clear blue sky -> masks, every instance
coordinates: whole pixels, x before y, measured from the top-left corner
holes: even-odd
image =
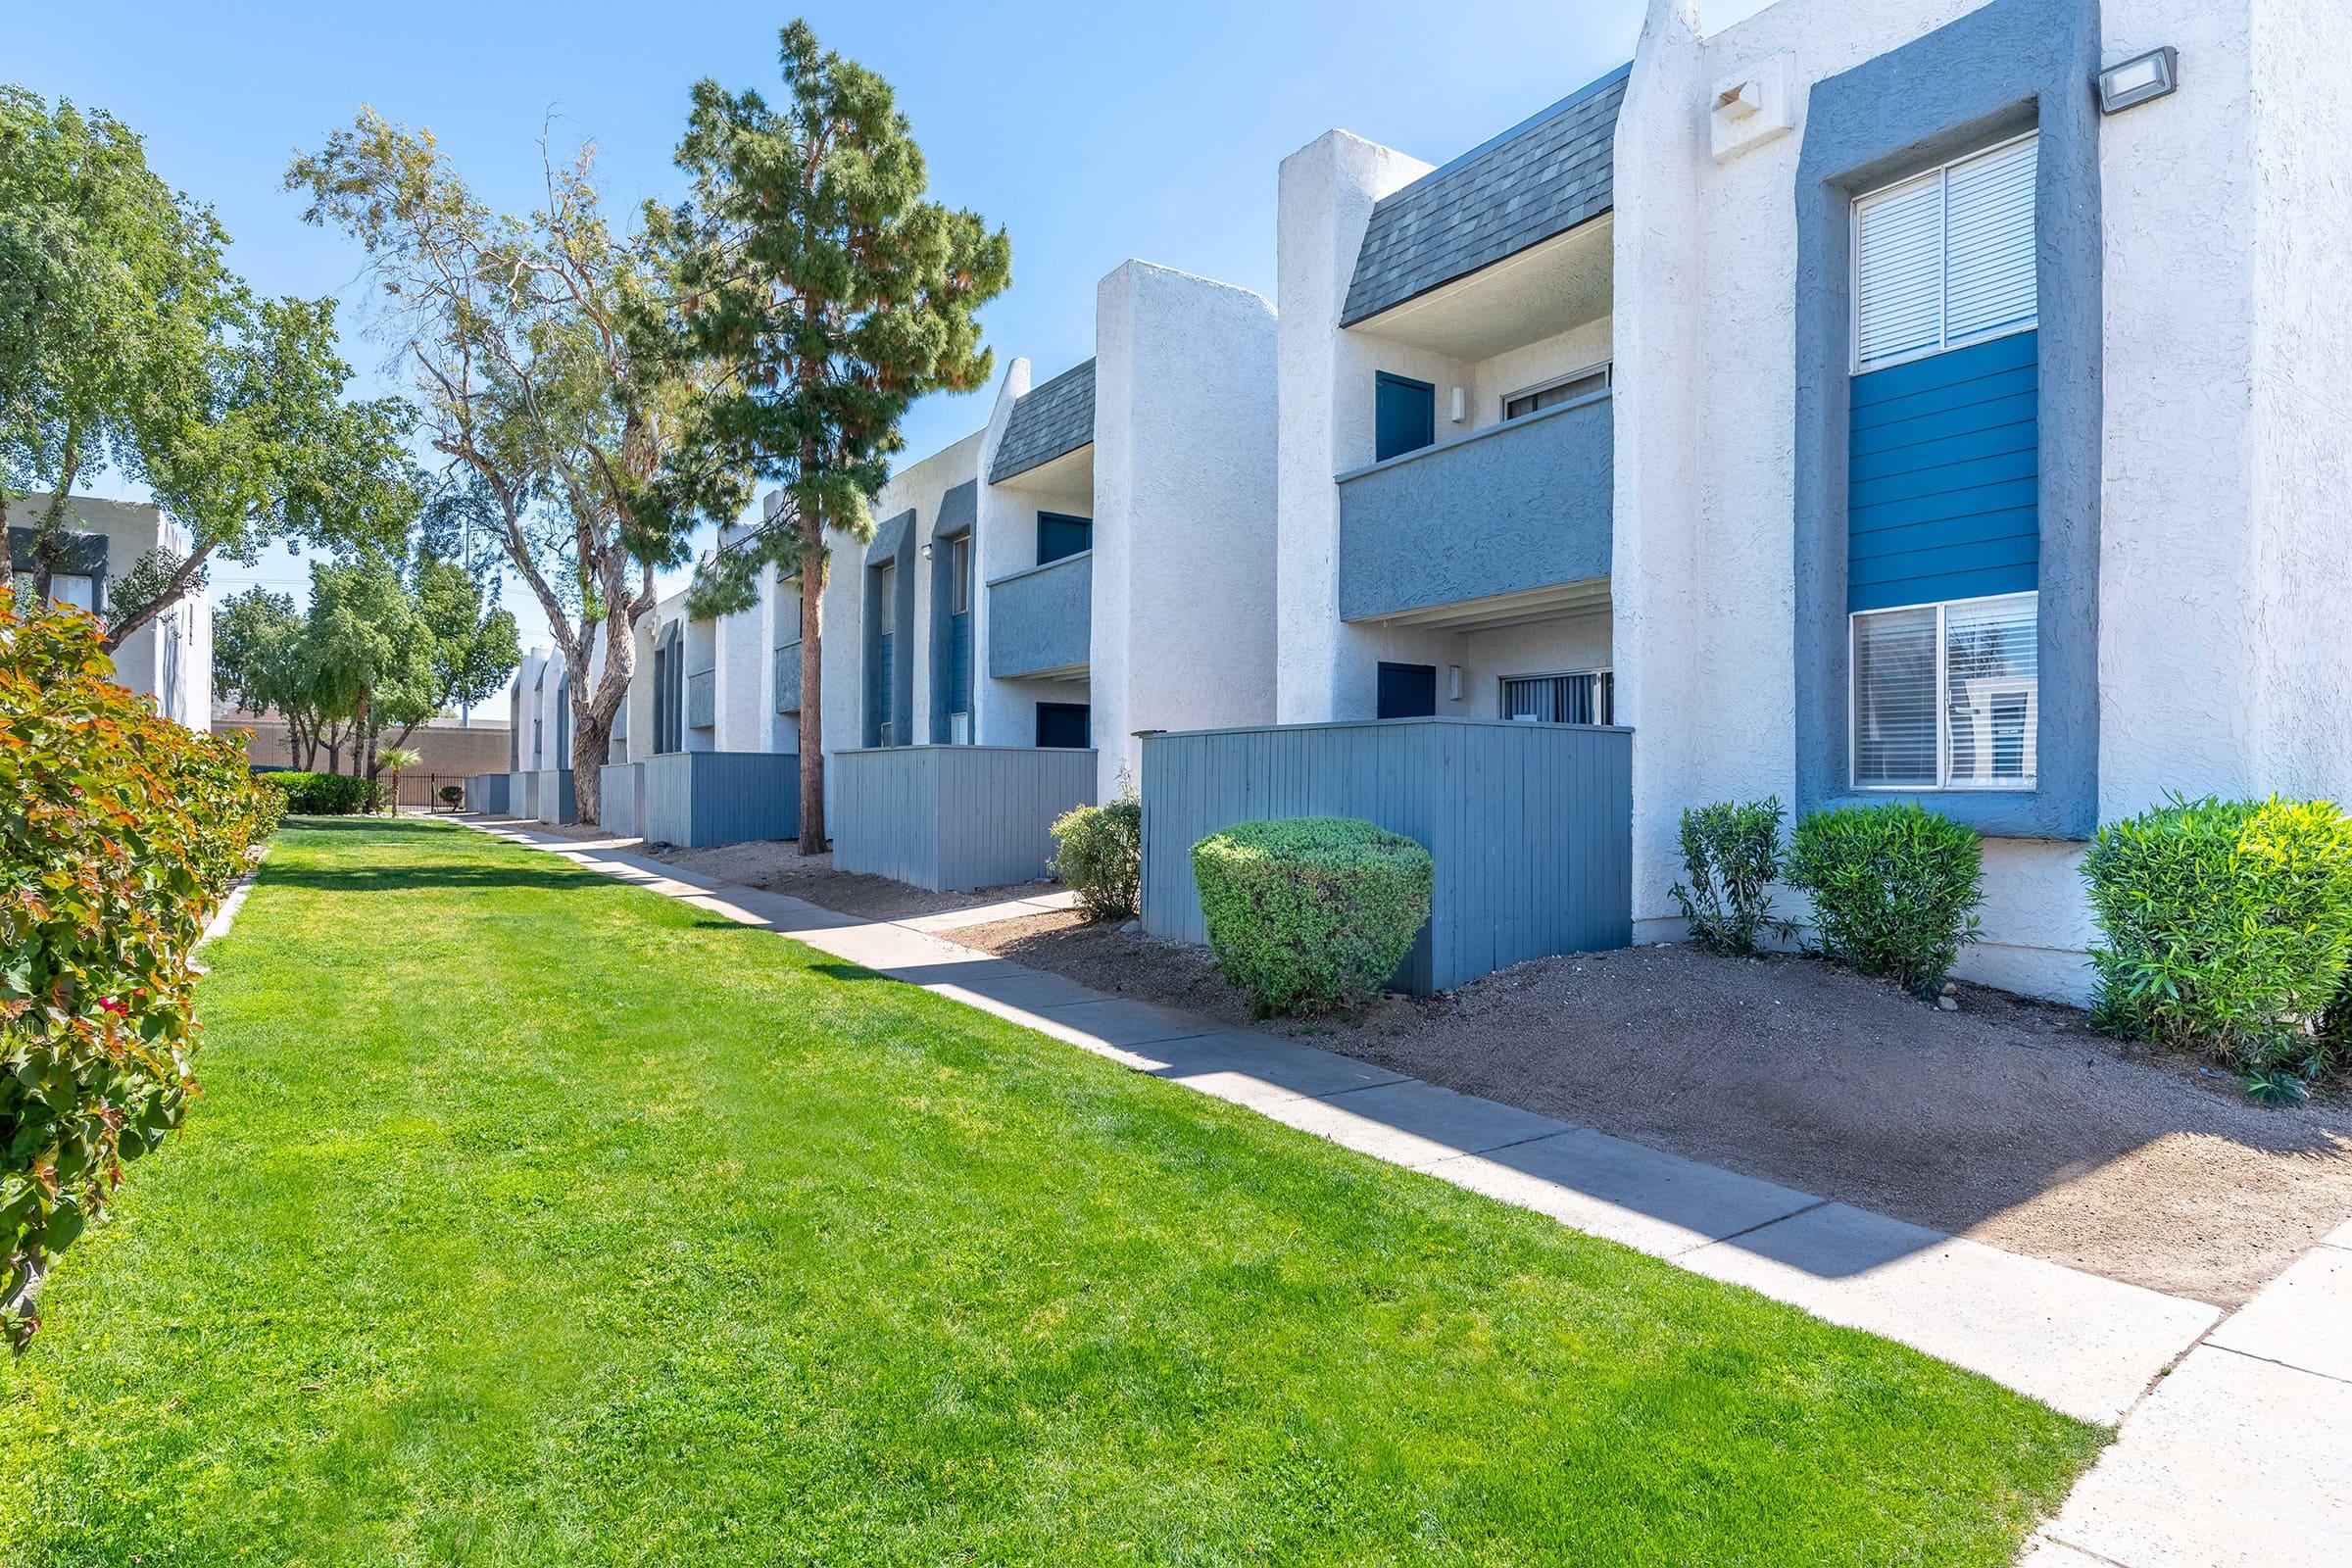
[[[1014,284],[982,318],[999,362],[1025,354],[1044,377],[1090,355],[1095,282],[1126,258],[1140,257],[1272,294],[1277,162],[1333,125],[1443,162],[1630,58],[1642,0],[1492,0],[1446,13],[1389,0],[1204,0],[1179,7],[854,1],[803,7],[822,41],[891,79],[928,156],[934,195],[1009,228]],[[115,113],[145,136],[151,163],[170,181],[214,206],[234,239],[233,265],[263,291],[356,298],[357,251],[338,235],[302,225],[299,202],[278,184],[286,162],[368,103],[393,120],[430,128],[488,201],[526,211],[535,194],[542,124],[561,142],[595,141],[610,206],[619,214],[680,188],[670,158],[695,79],[773,88],[776,30],[793,9],[736,4],[413,0],[397,7],[316,0],[0,0],[0,78]],[[907,419],[907,462],[955,440],[986,420],[986,395],[927,399]],[[257,579],[300,590],[304,566],[276,552],[250,569],[223,563],[213,581],[222,595]],[[347,311],[347,352],[367,392],[384,387],[381,345],[361,339]],[[544,621],[524,589],[508,589],[528,641],[544,639]],[[1709,0],[1710,27],[1759,7],[1761,0]],[[99,493],[137,496],[111,476]]]

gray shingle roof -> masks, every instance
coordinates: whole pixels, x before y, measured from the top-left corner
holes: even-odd
[[[1613,138],[1630,65],[1613,73],[1376,203],[1340,319],[1350,325],[1608,212],[1613,200]]]
[[[1092,443],[1095,400],[1095,361],[1091,359],[1036,386],[1014,404],[989,472],[990,483],[998,483]]]

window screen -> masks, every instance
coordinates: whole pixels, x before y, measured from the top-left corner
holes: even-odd
[[[1503,416],[1506,420],[1581,399],[1607,388],[1611,382],[1609,367],[1601,368],[1552,384],[1510,396],[1505,400]]]
[[[1503,681],[1503,716],[1516,721],[1563,723],[1613,723],[1613,673],[1606,670],[1508,678]]]
[[[1946,166],[1856,201],[1854,209],[1854,368],[1859,371],[2034,325],[2036,319],[2034,219],[2037,138],[2029,136]]]
[[[1857,614],[1852,618],[1853,782],[1857,788],[2032,789],[2037,771],[2037,595],[2023,594]]]

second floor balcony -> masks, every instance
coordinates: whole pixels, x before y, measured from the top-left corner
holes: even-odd
[[[1606,390],[1337,475],[1340,506],[1339,602],[1342,619],[1472,625],[1482,618],[1518,618],[1570,609],[1610,573],[1613,497],[1613,411]]]
[[[1091,660],[1091,552],[1082,552],[998,578],[989,583],[987,673],[994,678],[1063,677],[1085,673]]]

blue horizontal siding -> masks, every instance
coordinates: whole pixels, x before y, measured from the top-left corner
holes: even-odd
[[[1857,376],[1851,381],[1847,509],[1847,610],[1860,611],[2031,590],[2039,585],[2037,333],[2025,332]]]

